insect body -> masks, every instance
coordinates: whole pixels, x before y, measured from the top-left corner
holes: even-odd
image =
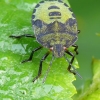
[[[38,4],[36,6],[33,12],[32,18],[32,22],[35,36],[36,36],[38,42],[45,47],[52,49],[53,53],[53,54],[55,57],[59,57],[64,56],[64,52],[67,47],[72,46],[77,39],[77,32],[78,34],[77,27],[77,23],[73,13],[69,7],[68,6],[68,5],[59,0],[52,0],[50,1],[42,1]]]
[[[49,48],[50,49],[43,57],[40,62],[40,64],[38,74],[34,79],[33,81],[34,81],[41,75],[42,69],[42,62],[46,59],[50,52],[51,51],[53,52],[53,56],[56,57],[61,57],[65,55],[66,52],[68,54],[73,57],[72,58],[70,62],[69,60],[69,64],[68,69],[71,73],[76,74],[75,72],[71,70],[72,65],[75,56],[66,48],[69,48],[71,46],[75,47],[74,51],[78,54],[77,50],[78,46],[74,44],[76,41],[78,37],[77,36],[78,33],[77,26],[76,18],[75,18],[73,13],[70,7],[65,3],[61,0],[43,0],[45,1],[40,1],[35,7],[33,11],[32,18],[32,23],[34,31],[35,36],[37,40],[42,46],[39,47],[33,50],[29,58],[23,61],[24,62],[32,60],[33,53],[39,50],[43,47]],[[11,35],[10,37],[15,38],[20,38],[25,36],[26,37],[35,37],[29,34],[23,34],[25,35],[15,36]]]

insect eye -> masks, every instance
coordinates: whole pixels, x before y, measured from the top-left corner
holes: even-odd
[[[50,47],[51,52],[53,49],[53,47]]]

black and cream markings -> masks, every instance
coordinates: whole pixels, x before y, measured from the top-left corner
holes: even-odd
[[[61,9],[59,7],[55,6],[50,6],[48,9],[48,10],[53,9]]]
[[[50,11],[49,16],[61,16],[61,13],[56,11],[52,12],[51,13]]]
[[[62,11],[61,10],[60,6],[52,3],[50,4],[52,5],[48,6],[47,10],[48,9],[47,11],[49,19],[52,20],[57,19],[61,19],[61,17],[63,17],[62,13],[64,12]],[[72,13],[73,18],[75,18],[75,16],[72,11],[70,7],[65,3],[61,0],[43,0],[45,1],[40,1],[35,7],[33,11],[32,19],[32,23],[34,26],[34,21],[38,20],[36,17],[36,12],[39,7],[43,4],[49,2],[53,2],[54,1],[55,2],[56,1],[62,4],[68,9],[69,9],[70,13],[71,11]],[[46,17],[45,15],[44,17]],[[41,14],[41,11],[40,12]]]

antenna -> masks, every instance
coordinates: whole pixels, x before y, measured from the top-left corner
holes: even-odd
[[[49,72],[52,65],[53,59],[54,61],[54,56],[52,56],[52,60],[50,62],[48,69],[47,68],[46,73],[43,79],[42,83],[44,83],[47,77]]]

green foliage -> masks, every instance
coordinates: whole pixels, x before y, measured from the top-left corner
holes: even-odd
[[[95,59],[94,58],[92,62],[93,76],[92,83],[88,82],[87,82],[85,86],[81,92],[82,93],[78,95],[75,99],[76,100],[100,100],[100,60]]]
[[[36,3],[32,0],[19,0],[21,1],[15,0],[1,0],[0,3],[0,13],[0,100],[72,100],[72,96],[76,93],[76,89],[72,83],[75,79],[75,76],[67,71],[67,68],[68,64],[65,60],[64,58],[55,59],[53,62],[51,69],[45,82],[46,83],[42,83],[44,77],[47,69],[51,60],[52,56],[50,55],[43,64],[43,70],[42,75],[34,84],[32,81],[33,79],[37,74],[39,63],[40,60],[47,50],[48,49],[43,49],[38,52],[37,51],[34,55],[33,61],[22,64],[20,62],[25,59],[29,57],[31,51],[35,48],[39,46],[35,39],[30,38],[30,39],[25,38],[19,39],[18,40],[9,38],[9,35],[13,34],[17,35],[26,33],[31,34],[33,34],[33,31],[31,23],[31,17],[33,8],[35,4]],[[75,61],[73,65],[78,68],[78,64],[76,60]]]
[[[100,36],[100,33],[96,33],[97,36]]]

